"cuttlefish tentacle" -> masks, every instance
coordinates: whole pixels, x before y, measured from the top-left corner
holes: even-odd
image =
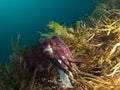
[[[56,53],[55,57],[56,56],[58,57],[56,59],[59,64],[61,67],[62,68],[64,69],[65,68],[66,71],[70,71],[68,70],[72,71],[71,66],[70,68],[70,64],[66,57],[64,55],[62,51],[63,50],[58,50],[54,53]],[[65,67],[63,67],[61,66],[63,64],[67,66]],[[64,58],[63,59],[63,57],[64,57]]]
[[[79,71],[79,70],[76,65],[76,64],[73,63],[78,63],[85,62],[80,60],[80,61],[75,60],[73,56],[72,55],[72,54],[66,44],[61,40],[57,37],[55,38],[54,36],[54,40],[57,46],[57,51],[56,49],[57,53],[57,56],[58,54],[64,64],[68,67],[70,68],[68,68],[72,73],[73,71],[76,75]],[[60,44],[60,42],[61,42],[61,43]],[[62,47],[62,48],[61,49],[61,47]]]
[[[70,50],[66,44],[59,38],[55,36],[51,37],[53,38],[48,39],[42,43],[44,44],[43,47],[43,54],[46,58],[51,60],[51,61],[55,67],[59,74],[61,79],[63,82],[64,83],[69,87],[70,87],[72,86],[69,79],[67,74],[65,73],[69,73],[70,76],[73,77],[73,75],[77,75],[80,71],[76,65],[76,63],[86,63],[85,61],[80,59],[80,60],[75,59],[70,51]],[[69,81],[69,85],[68,83]]]

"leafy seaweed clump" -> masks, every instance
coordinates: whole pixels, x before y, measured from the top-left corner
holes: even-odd
[[[28,51],[29,54],[30,52],[30,55],[28,54],[30,56],[33,61],[32,62],[34,65],[36,62],[36,58],[33,58],[34,54],[37,54],[35,53],[34,52],[34,48],[30,48],[35,46],[32,45],[31,47],[25,46],[21,46],[20,43],[20,34],[19,34],[16,41],[14,42],[12,39],[12,43],[11,43],[13,51],[13,54],[10,55],[10,62],[8,64],[4,65],[0,65],[0,90],[53,90],[57,88],[59,90],[63,89],[62,88],[59,84],[59,82],[57,82],[59,79],[56,74],[56,72],[54,68],[51,63],[48,67],[47,70],[42,67],[39,69],[43,70],[39,72],[37,67],[37,65],[35,69],[33,68],[32,67],[32,71],[28,72],[28,68],[27,64],[28,62],[26,60],[27,58],[25,58],[26,56],[25,52],[26,54],[27,47],[29,48]],[[33,52],[32,55],[31,57],[31,53],[30,49],[32,49]],[[47,63],[43,61],[43,62],[38,65],[42,64]],[[31,68],[31,66],[28,67]],[[28,61],[31,62],[30,60]],[[28,58],[29,60],[30,58]],[[35,63],[33,63],[34,61]]]
[[[119,85],[120,85],[120,42],[120,13],[119,6],[115,7],[114,8],[115,5],[114,4],[112,8],[109,4],[106,3],[101,3],[99,5],[93,13],[93,15],[88,17],[88,21],[77,21],[75,27],[71,27],[63,26],[58,23],[53,21],[48,24],[48,27],[53,30],[54,34],[57,35],[63,39],[63,40],[69,47],[75,57],[78,58],[86,59],[89,64],[90,65],[83,65],[85,64],[78,65],[80,70],[83,72],[83,73],[74,80],[73,79],[75,86],[76,90],[81,89],[94,90],[110,90],[114,88],[114,90],[118,90],[120,89]],[[111,2],[114,1],[115,4],[116,0],[112,0],[111,0]],[[103,4],[105,5],[105,9],[103,6]],[[104,8],[100,8],[98,7],[102,7]],[[102,10],[103,12],[100,11]]]
[[[4,66],[1,65],[0,72],[0,90],[37,90],[38,88],[38,87],[36,87],[34,83],[35,83],[35,74],[34,74],[29,81],[28,77],[26,76],[25,69],[24,71],[25,65],[24,54],[25,46],[20,46],[19,42],[20,40],[20,35],[18,35],[17,40],[18,41],[14,42],[12,40],[12,45],[13,53],[14,54],[10,55],[10,62]],[[39,89],[40,90],[41,88],[41,86],[39,86]]]

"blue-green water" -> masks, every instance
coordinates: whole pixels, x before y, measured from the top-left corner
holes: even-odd
[[[90,13],[94,10],[95,6],[95,4],[93,0],[0,0],[0,62],[4,63],[4,62],[8,61],[9,55],[12,53],[11,48],[11,37],[16,37],[20,32],[21,36],[21,40],[26,44],[31,44],[37,42],[38,38],[39,40],[39,35],[35,32],[38,30],[46,30],[46,25],[52,20],[56,21],[60,23],[64,23],[68,25],[74,24],[77,20],[80,20],[80,17]]]

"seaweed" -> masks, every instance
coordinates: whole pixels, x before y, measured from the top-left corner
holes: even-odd
[[[37,90],[38,88],[37,86],[36,88],[34,83],[36,82],[35,79],[35,75],[36,75],[34,71],[34,75],[31,78],[31,79],[28,78],[26,74],[24,69],[25,67],[24,52],[25,46],[20,46],[20,35],[18,35],[17,40],[18,41],[13,42],[15,41],[12,41],[12,45],[13,53],[14,54],[10,55],[10,62],[7,64],[3,66],[4,65],[0,65],[0,90]],[[41,86],[39,85],[39,90],[41,90]]]
[[[78,64],[78,68],[79,68],[81,72],[76,76],[73,78],[69,77],[74,87],[74,90],[112,90],[112,89],[116,90],[120,90],[120,11],[119,0],[96,0],[98,4],[97,4],[96,8],[91,16],[88,16],[86,21],[81,20],[76,22],[75,26],[74,27],[62,25],[61,26],[58,22],[52,21],[46,26],[52,31],[46,34],[37,31],[43,38],[45,37],[49,37],[52,35],[56,35],[58,36],[67,44],[75,58],[79,59],[79,58],[84,59],[89,63],[85,64]],[[3,90],[55,90],[53,89],[61,90],[66,89],[59,86],[58,77],[54,68],[51,64],[47,71],[49,74],[45,77],[39,77],[42,79],[38,80],[36,78],[39,74],[37,73],[37,69],[35,69],[34,73],[30,77],[25,74],[24,68],[26,64],[25,61],[24,54],[25,46],[21,47],[19,42],[20,40],[20,35],[18,35],[16,43],[12,41],[13,54],[10,57],[10,63],[6,64],[5,66],[1,65],[0,66],[0,89]],[[54,78],[56,83],[53,83]],[[47,81],[51,82],[52,83],[48,83]],[[54,77],[49,77],[52,75]]]
[[[4,65],[1,64],[0,67],[0,90],[53,90],[57,88],[59,90],[63,89],[61,88],[63,87],[59,86],[59,82],[57,82],[59,79],[56,74],[56,72],[54,68],[51,63],[50,65],[46,71],[41,73],[40,71],[40,74],[37,70],[37,68],[32,72],[30,73],[26,72],[26,67],[27,69],[26,64],[25,51],[27,46],[25,45],[22,46],[20,43],[20,33],[17,37],[16,41],[15,42],[12,38],[11,44],[13,51],[13,53],[9,56],[10,60],[8,64]]]
[[[80,76],[79,76],[72,81],[74,81],[75,89],[77,90],[83,88],[81,89],[94,90],[110,90],[114,88],[114,90],[118,90],[120,89],[119,87],[120,81],[119,83],[120,76],[119,78],[120,72],[120,59],[119,61],[120,55],[120,48],[119,50],[120,42],[120,9],[119,11],[118,7],[113,7],[115,6],[114,4],[112,8],[107,2],[106,4],[107,0],[105,3],[101,3],[96,9],[91,16],[88,17],[88,22],[82,21],[77,21],[75,27],[71,27],[63,26],[58,23],[53,21],[48,24],[48,27],[53,30],[53,32],[63,40],[69,47],[71,51],[76,58],[80,58],[85,59],[88,61],[89,65],[89,68],[88,65],[81,64],[79,65],[78,66],[82,73],[80,73]],[[111,2],[116,2],[115,0],[111,0]]]

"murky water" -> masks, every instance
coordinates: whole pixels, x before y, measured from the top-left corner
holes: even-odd
[[[35,42],[39,39],[39,35],[35,32],[38,30],[46,30],[46,25],[52,20],[56,21],[60,23],[64,23],[68,25],[72,25],[73,24],[78,20],[80,20],[80,17],[86,15],[86,14],[90,14],[95,7],[93,0],[0,0],[0,62],[3,62],[1,63],[8,61],[9,55],[12,53],[11,48],[11,39],[12,37],[16,38],[16,37],[20,32],[21,36],[21,39],[24,44],[31,44]]]

